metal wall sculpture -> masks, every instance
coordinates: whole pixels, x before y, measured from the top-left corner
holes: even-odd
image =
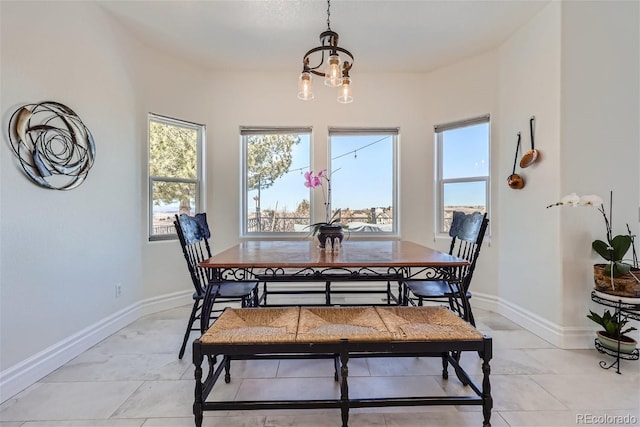
[[[62,104],[50,101],[25,105],[14,112],[9,123],[9,137],[12,149],[17,157],[24,172],[34,183],[49,189],[70,190],[79,186],[86,178],[95,158],[95,143],[92,135],[74,111]]]

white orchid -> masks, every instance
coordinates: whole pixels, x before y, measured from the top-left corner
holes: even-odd
[[[617,277],[630,271],[630,264],[623,262],[623,258],[626,253],[633,244],[633,239],[631,234],[612,236],[612,228],[603,203],[603,199],[596,195],[585,195],[581,197],[574,193],[562,197],[560,202],[547,206],[547,208],[556,206],[587,207],[595,207],[602,215],[605,223],[606,235],[606,242],[601,240],[595,240],[592,244],[592,248],[609,263],[605,268],[605,274]],[[611,216],[611,203],[610,201],[609,213]],[[634,265],[636,259],[634,254]]]
[[[599,207],[603,205],[603,199],[600,197],[596,195],[585,195],[580,198],[579,203],[582,206]]]
[[[576,193],[572,193],[562,197],[560,201],[554,204],[547,206],[547,208],[557,206],[567,206],[576,207],[580,205],[581,198]]]
[[[560,204],[563,205],[570,206],[574,207],[579,206],[580,202],[580,195],[579,197],[576,193],[572,193],[563,197],[562,198]]]

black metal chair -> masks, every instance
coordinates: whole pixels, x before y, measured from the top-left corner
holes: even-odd
[[[454,211],[452,224],[448,235],[452,237],[449,254],[467,260],[470,265],[460,268],[457,272],[460,282],[455,283],[441,280],[409,280],[404,283],[403,296],[403,305],[411,304],[421,306],[424,301],[433,301],[437,302],[448,301],[450,309],[475,326],[475,321],[468,301],[472,295],[469,289],[471,281],[483,240],[489,221],[486,213],[475,212],[470,214],[465,214],[464,212]]]
[[[193,298],[194,302],[178,358],[183,357],[190,332],[196,330],[202,332],[210,325],[193,326],[196,321],[202,319],[203,302],[207,287],[211,287],[214,302],[224,304],[239,303],[241,307],[250,307],[258,305],[258,282],[254,280],[248,281],[227,281],[213,280],[213,270],[199,267],[199,263],[211,257],[211,252],[208,240],[211,234],[207,222],[205,213],[200,213],[193,216],[183,214],[175,216],[174,223],[194,288]],[[216,309],[206,314],[214,321],[223,309]]]

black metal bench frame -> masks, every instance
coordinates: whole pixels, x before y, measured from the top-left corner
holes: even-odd
[[[196,427],[202,427],[204,411],[275,409],[339,408],[341,412],[342,426],[348,427],[349,408],[400,406],[463,405],[481,405],[483,414],[483,427],[489,427],[493,403],[491,395],[489,362],[492,357],[492,339],[485,335],[483,339],[473,340],[404,341],[400,340],[362,341],[356,342],[344,340],[333,342],[310,342],[231,344],[210,344],[195,340],[193,344],[193,362],[195,366],[195,398],[193,408]],[[295,358],[334,358],[336,367],[335,380],[340,382],[340,398],[336,399],[232,401],[207,401],[207,398],[223,371],[225,372],[225,382],[230,382],[229,366],[232,359],[251,359],[265,357],[280,359]],[[458,377],[464,385],[468,385],[475,394],[467,396],[419,396],[353,399],[349,397],[348,376],[348,360],[354,357],[388,357],[425,356],[443,357],[443,378],[447,378],[447,363],[451,363]],[[482,370],[483,374],[482,387],[478,387],[459,364],[459,356],[462,351],[478,352],[482,360]],[[208,373],[203,380],[203,361],[208,358]],[[223,356],[221,363],[216,367],[216,356]]]

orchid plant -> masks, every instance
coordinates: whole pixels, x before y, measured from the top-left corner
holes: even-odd
[[[596,207],[598,211],[602,214],[605,224],[606,232],[606,242],[601,240],[596,240],[592,242],[592,248],[602,257],[609,262],[605,268],[604,273],[608,276],[618,277],[624,274],[629,273],[631,265],[622,261],[633,242],[633,238],[630,234],[613,236],[611,223],[609,219],[611,217],[612,201],[609,205],[609,218],[605,210],[602,198],[595,195],[587,195],[580,197],[575,192],[563,197],[560,202],[547,206],[547,208],[558,206],[583,207]]]
[[[313,171],[309,171],[304,173],[305,180],[304,185],[307,187],[312,189],[320,187],[322,192],[325,210],[325,221],[312,224],[308,227],[312,230],[312,235],[317,234],[321,226],[329,226],[334,225],[343,227],[338,217],[339,211],[337,211],[331,216],[331,212],[330,200],[331,196],[331,179],[326,169],[320,171],[317,175],[313,175]],[[325,182],[326,184],[326,194],[325,191]]]

